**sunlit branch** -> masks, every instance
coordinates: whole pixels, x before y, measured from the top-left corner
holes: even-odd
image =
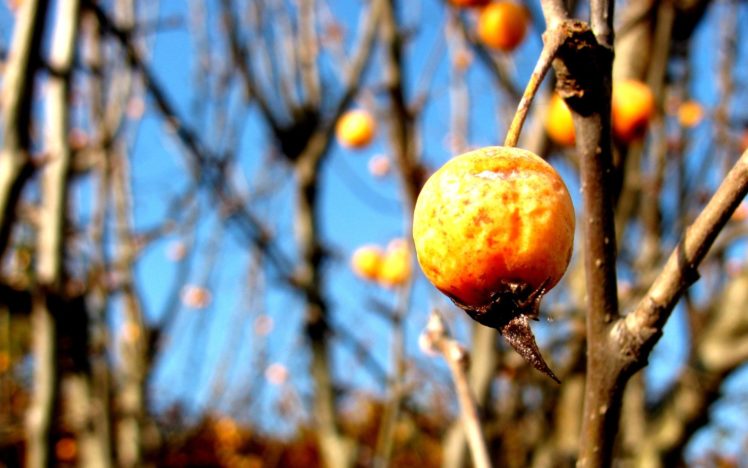
[[[619,341],[624,348],[638,357],[637,361],[638,365],[643,365],[647,355],[661,335],[663,327],[677,301],[685,290],[698,279],[698,266],[703,260],[719,233],[748,192],[748,149],[743,154],[727,175],[713,196],[696,219],[688,228],[659,275],[635,310],[616,326],[612,336]]]
[[[422,338],[426,347],[438,352],[446,361],[451,373],[460,407],[460,412],[464,429],[473,459],[474,466],[481,468],[489,468],[491,464],[481,425],[476,401],[469,384],[467,372],[469,357],[467,350],[451,337],[442,319],[437,312],[433,311],[430,316],[429,321],[423,333]]]

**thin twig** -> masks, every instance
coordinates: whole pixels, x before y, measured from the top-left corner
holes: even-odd
[[[467,372],[469,356],[467,351],[464,347],[451,337],[441,317],[437,312],[433,311],[430,317],[422,338],[425,346],[429,349],[436,351],[442,355],[448,364],[454,383],[460,407],[460,411],[466,436],[472,455],[475,468],[486,468],[491,466],[487,447],[480,423],[476,401],[469,384]]]
[[[540,55],[520,101],[516,112],[508,130],[504,145],[510,147],[516,146],[523,125],[530,108],[533,99],[537,92],[559,49],[563,43],[565,35],[560,28],[556,28],[547,31],[544,35],[544,45]]]

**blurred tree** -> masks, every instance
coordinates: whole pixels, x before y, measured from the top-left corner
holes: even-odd
[[[26,0],[8,3],[1,16],[4,51],[0,105],[0,463],[9,466],[466,466],[472,453],[475,466],[670,466],[682,464],[736,466],[745,449],[748,426],[716,410],[742,408],[744,395],[729,385],[746,379],[741,370],[748,354],[745,194],[748,188],[747,4],[737,1],[526,1],[523,8],[491,8],[514,13],[513,50],[503,44],[499,17],[481,18],[486,1],[306,0],[137,1],[133,0]],[[410,238],[412,207],[430,171],[461,151],[505,141],[538,153],[558,168],[572,190],[579,225],[575,252],[564,280],[545,298],[536,333],[560,386],[536,372],[502,343],[495,330],[476,324],[436,293],[418,272]],[[563,146],[548,139],[546,111],[553,90],[565,99],[574,124],[574,146]],[[619,94],[626,79],[652,95],[643,123],[632,119],[639,109],[634,94]],[[362,244],[376,244],[365,266],[348,264],[349,254]],[[423,355],[416,342],[428,353],[440,352],[448,363]],[[348,110],[362,118],[339,126]]]

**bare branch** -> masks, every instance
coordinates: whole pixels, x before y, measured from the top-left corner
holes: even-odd
[[[618,317],[618,306],[616,276],[616,243],[613,212],[612,149],[610,120],[612,51],[598,44],[588,25],[580,22],[565,21],[560,24],[567,32],[567,38],[554,65],[558,81],[557,91],[564,97],[572,112],[576,137],[576,149],[581,162],[581,188],[584,204],[584,254],[588,303],[587,322],[588,358],[584,416],[579,461],[580,466],[607,466],[611,463],[614,435],[618,429],[622,394],[625,378],[621,372],[620,361],[608,339],[608,329]],[[551,18],[558,14],[543,3],[546,16]]]
[[[544,45],[540,55],[520,101],[516,112],[508,130],[504,145],[511,147],[516,146],[520,135],[521,130],[533,100],[560,47],[562,46],[566,36],[562,28],[548,29],[543,35],[544,41]]]
[[[590,0],[590,22],[591,28],[597,40],[598,44],[612,50],[614,37],[613,22],[615,1],[607,0]]]
[[[272,242],[270,235],[259,219],[251,212],[241,202],[227,178],[223,176],[226,166],[218,156],[210,152],[205,146],[196,132],[188,127],[178,115],[173,105],[149,68],[143,60],[134,44],[130,33],[118,27],[97,4],[88,2],[85,6],[94,12],[104,31],[114,36],[125,49],[130,64],[141,74],[145,85],[159,110],[174,128],[177,135],[193,159],[193,175],[198,181],[209,184],[218,200],[231,209],[228,219],[262,251],[287,282],[293,283],[292,273],[292,264]]]
[[[238,68],[241,75],[244,81],[246,94],[248,98],[252,98],[256,101],[269,125],[273,128],[279,128],[279,123],[264,95],[260,91],[248,61],[246,48],[242,46],[238,33],[238,27],[234,13],[233,0],[222,0],[223,14],[224,24],[228,35],[231,52],[234,63]]]
[[[315,7],[316,3],[311,0],[302,0],[299,6],[299,30],[298,47],[299,61],[301,65],[301,74],[307,101],[313,107],[318,107],[320,102],[320,92],[319,73],[317,64],[319,43],[316,33],[316,22]]]
[[[3,79],[0,100],[3,116],[2,127],[3,147],[0,156],[0,260],[4,257],[15,216],[16,207],[22,188],[32,173],[32,167],[28,152],[30,148],[30,130],[31,109],[35,90],[34,79],[41,63],[39,54],[48,8],[48,0],[30,0],[22,3],[18,13],[11,47]]]
[[[616,326],[612,336],[625,346],[626,350],[634,355],[639,366],[643,365],[649,352],[661,335],[663,327],[673,308],[684,291],[698,279],[697,268],[706,255],[717,236],[748,192],[748,150],[746,150],[727,175],[707,205],[687,230],[684,236],[670,256],[662,271],[639,304],[636,310],[630,314]]]
[[[58,342],[58,315],[64,307],[60,299],[64,274],[63,268],[64,231],[67,209],[69,173],[71,151],[68,143],[69,117],[68,102],[71,70],[79,19],[79,2],[75,0],[62,0],[57,4],[56,18],[49,61],[56,72],[49,79],[47,94],[47,124],[49,158],[43,169],[41,184],[41,213],[37,241],[37,255],[36,274],[40,288],[34,297],[32,318],[34,326],[32,345],[34,360],[34,384],[27,414],[27,431],[26,464],[31,468],[42,468],[51,464],[51,433],[59,389]],[[25,15],[44,15],[32,10],[43,6],[33,2],[23,10]],[[33,85],[33,70],[30,75],[18,76]],[[16,151],[22,151],[23,144],[15,141]],[[21,112],[30,112],[30,108]]]
[[[442,319],[436,311],[432,311],[422,337],[428,347],[439,352],[447,362],[454,382],[465,432],[473,458],[474,466],[478,468],[486,468],[491,466],[484,435],[482,431],[476,402],[469,385],[467,372],[469,355],[466,349],[451,337]]]
[[[563,0],[541,0],[541,6],[546,24],[546,30],[552,30],[558,27],[562,21],[569,20],[569,15]]]

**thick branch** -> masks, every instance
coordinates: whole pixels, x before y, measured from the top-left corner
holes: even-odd
[[[4,257],[15,218],[16,205],[22,189],[32,172],[32,166],[29,158],[31,109],[35,90],[35,75],[40,66],[39,54],[48,7],[48,0],[28,0],[19,8],[11,48],[5,68],[0,105],[2,109],[2,135],[3,147],[0,153],[0,260]]]
[[[59,390],[58,341],[57,318],[64,309],[63,303],[59,300],[64,278],[63,264],[64,226],[67,210],[68,186],[68,173],[71,157],[71,151],[68,143],[69,115],[68,101],[71,69],[79,16],[79,0],[60,0],[57,5],[56,18],[49,61],[57,73],[50,77],[47,89],[46,125],[48,136],[48,160],[44,166],[41,181],[40,222],[37,237],[36,275],[39,287],[34,299],[33,316],[34,331],[32,341],[34,364],[34,384],[27,414],[27,451],[26,464],[31,468],[40,468],[51,464],[52,427]],[[23,77],[33,86],[33,75]],[[26,14],[32,14],[30,10],[26,10]]]
[[[583,223],[586,280],[588,301],[587,326],[588,351],[586,391],[579,462],[581,466],[607,466],[611,463],[613,445],[618,428],[624,379],[621,373],[621,362],[608,338],[609,327],[618,316],[616,280],[616,253],[611,176],[612,172],[612,149],[610,119],[612,53],[610,49],[599,45],[587,24],[567,21],[561,24],[568,32],[568,37],[559,54],[559,60],[554,63],[558,79],[558,90],[572,110],[576,136],[576,148],[581,164],[581,189],[583,197],[585,218]]]

